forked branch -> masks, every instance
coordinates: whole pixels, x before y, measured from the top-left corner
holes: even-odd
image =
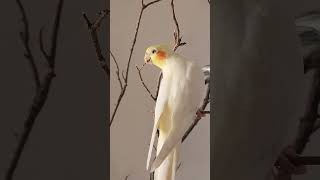
[[[91,36],[91,40],[95,49],[96,55],[101,67],[104,71],[108,79],[110,76],[110,69],[108,66],[108,64],[105,57],[103,56],[100,43],[98,38],[97,31],[100,26],[102,21],[106,16],[109,12],[109,10],[105,9],[98,14],[98,18],[93,22],[90,21],[86,14],[87,13],[82,13],[84,19],[87,25],[88,29],[89,32]]]
[[[113,112],[111,118],[110,123],[110,127],[114,121],[114,119],[120,104],[126,91],[128,84],[129,73],[132,57],[137,39],[140,27],[142,17],[145,10],[152,5],[156,3],[162,1],[160,0],[155,0],[145,4],[144,0],[141,0],[141,7],[137,23],[136,25],[135,32],[129,55],[127,63],[125,73],[123,70],[122,73],[121,72],[123,81],[121,82],[122,86],[122,87],[119,95]],[[119,80],[119,75],[118,78]]]
[[[182,36],[180,34],[180,28],[176,17],[174,5],[174,0],[171,0],[171,6],[173,19],[176,27],[176,30],[174,32],[174,45],[173,50],[176,51],[178,47],[182,46],[186,44],[186,42],[182,42]]]
[[[53,30],[51,36],[51,41],[50,52],[46,52],[44,46],[42,35],[42,29],[40,30],[39,37],[39,45],[48,65],[49,69],[41,83],[37,68],[34,61],[34,57],[31,52],[29,45],[29,38],[30,34],[29,30],[28,21],[24,8],[20,0],[15,0],[18,6],[22,16],[22,21],[24,24],[24,31],[20,33],[21,38],[26,51],[25,56],[29,61],[31,66],[30,66],[33,71],[34,80],[36,85],[35,96],[33,97],[33,101],[24,124],[24,129],[19,137],[18,144],[15,150],[5,177],[6,180],[12,180],[14,173],[19,162],[21,156],[24,150],[25,145],[27,142],[30,134],[34,125],[36,119],[47,99],[53,78],[55,77],[55,63],[57,44],[58,35],[63,4],[64,0],[59,0],[56,10],[56,13],[53,26]]]

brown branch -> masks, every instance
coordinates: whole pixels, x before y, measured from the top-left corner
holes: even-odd
[[[145,89],[149,94],[151,98],[155,101],[157,100],[157,93],[156,96],[154,96],[144,82],[144,81],[141,74],[141,70],[136,64],[136,68],[138,72],[140,80]]]
[[[298,157],[294,160],[300,164],[307,165],[320,165],[320,157],[318,156],[302,156]]]
[[[29,24],[26,14],[25,10],[20,0],[16,0],[16,2],[20,11],[22,17],[22,21],[24,26],[24,30],[21,32],[20,33],[20,38],[23,44],[26,51],[24,55],[29,61],[29,64],[32,71],[35,84],[37,91],[40,87],[40,82],[39,73],[35,63],[34,57],[31,51],[29,42],[30,39]]]
[[[129,175],[128,174],[125,178],[125,180],[128,180]]]
[[[44,47],[43,38],[43,28],[41,28],[39,32],[39,43],[41,52],[47,60],[48,59],[50,58]]]
[[[182,38],[180,35],[180,30],[178,22],[175,14],[174,1],[175,0],[171,0],[171,5],[173,18],[176,28],[176,30],[174,32],[174,45],[173,50],[176,51],[178,47],[182,46],[186,44],[186,42],[181,42]]]
[[[162,72],[160,72],[159,75],[157,84],[156,95],[155,97],[157,98],[159,93],[161,81],[163,76]]]
[[[110,121],[110,127],[114,121],[115,116],[120,104],[125,93],[128,85],[128,78],[131,61],[133,53],[137,39],[138,34],[141,22],[142,16],[145,10],[151,5],[161,1],[162,0],[155,0],[150,2],[146,4],[145,5],[144,0],[141,0],[141,7],[138,19],[135,30],[135,32],[132,45],[131,44],[130,53],[128,59],[125,74],[125,76],[122,72],[123,80],[123,87],[117,100],[117,102]]]
[[[104,71],[106,74],[108,79],[110,76],[110,70],[107,64],[106,59],[103,55],[102,53],[100,44],[97,33],[98,28],[99,28],[102,21],[106,16],[109,12],[108,10],[104,10],[100,12],[98,18],[92,23],[87,16],[86,13],[82,13],[84,19],[87,25],[88,29],[89,32],[91,36],[91,40],[95,49],[96,55],[101,67]]]
[[[203,111],[200,113],[205,114],[210,114],[210,111]],[[209,102],[209,99],[208,100]]]
[[[200,112],[204,112],[205,109],[209,102],[210,96],[210,83],[208,83],[206,89],[206,94],[202,104],[200,108],[199,109]],[[184,142],[184,141],[189,135],[194,128],[198,123],[199,121],[202,117],[200,115],[196,115],[193,123],[189,128],[184,135],[182,139],[182,142]]]
[[[118,80],[121,90],[123,89],[122,81],[121,80],[120,75],[120,71],[118,63],[115,57],[111,51],[112,50],[108,50],[110,54],[111,55],[113,60],[115,64],[117,69],[116,72],[116,73]]]
[[[320,130],[320,120],[319,119],[315,122],[313,130],[313,133],[317,131],[319,128]]]
[[[54,67],[55,63],[56,51],[57,41],[59,29],[61,14],[62,9],[64,0],[59,0],[58,5],[56,10],[56,14],[53,27],[53,32],[51,38],[51,49],[50,53],[46,58],[49,65],[49,70],[43,80],[41,84],[39,80],[39,88],[37,88],[31,107],[26,120],[24,124],[24,128],[20,138],[16,149],[15,149],[13,157],[11,161],[7,172],[6,173],[6,180],[12,180],[15,171],[20,159],[21,155],[28,140],[29,136],[31,132],[36,119],[47,99],[53,78],[55,77]],[[25,36],[24,46],[28,48],[28,42],[29,32],[28,26],[29,25],[25,25],[25,30],[22,34]],[[21,0],[16,0],[21,12],[24,16],[23,21],[25,24],[29,24],[25,14],[24,9],[20,1]],[[29,58],[32,57],[31,52],[30,49],[26,51],[31,55]],[[39,45],[43,47],[43,43]]]
[[[176,172],[179,170],[182,164],[181,162],[180,162],[177,167],[176,170]]]
[[[305,148],[306,145],[314,129],[314,126],[318,116],[317,112],[320,100],[320,70],[315,70],[313,77],[313,80],[312,85],[308,99],[306,106],[305,116],[301,119],[299,126],[299,130],[298,134],[294,143],[294,149],[298,152],[296,153],[301,154]]]
[[[318,112],[317,112],[320,100],[320,71],[319,69],[315,69],[314,71],[312,84],[306,104],[306,109],[303,118],[301,118],[300,123],[298,129],[298,133],[292,146],[293,146],[294,151],[299,155],[300,153],[301,155],[304,150],[308,142],[310,137],[315,130],[315,126],[318,116]],[[285,172],[280,167],[280,170],[276,177],[279,180],[288,180],[292,179],[292,175]],[[277,161],[275,164],[279,163],[277,159]],[[313,165],[314,163],[316,161],[313,161]],[[319,160],[319,158],[315,159]],[[314,160],[315,158],[312,158]],[[319,162],[317,163],[320,164]]]

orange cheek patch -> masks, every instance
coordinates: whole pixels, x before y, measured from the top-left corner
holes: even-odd
[[[166,53],[163,51],[158,51],[157,54],[157,59],[160,60],[164,60],[166,57]]]

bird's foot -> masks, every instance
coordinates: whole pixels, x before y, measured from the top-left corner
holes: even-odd
[[[292,175],[298,175],[305,174],[306,172],[306,166],[297,162],[297,160],[296,160],[299,155],[296,152],[292,146],[288,146],[282,151],[276,162],[274,166],[275,167],[273,173],[274,173],[276,177],[289,177]]]

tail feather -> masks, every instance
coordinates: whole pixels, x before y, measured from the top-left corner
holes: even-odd
[[[179,143],[169,154],[164,160],[159,167],[155,169],[155,173],[154,180],[175,180],[175,175],[177,167],[177,165],[179,157],[179,152],[178,152],[180,148],[179,147],[181,143]],[[161,147],[165,141],[166,137],[160,135],[159,139],[158,140],[157,151],[157,155],[159,154]]]

